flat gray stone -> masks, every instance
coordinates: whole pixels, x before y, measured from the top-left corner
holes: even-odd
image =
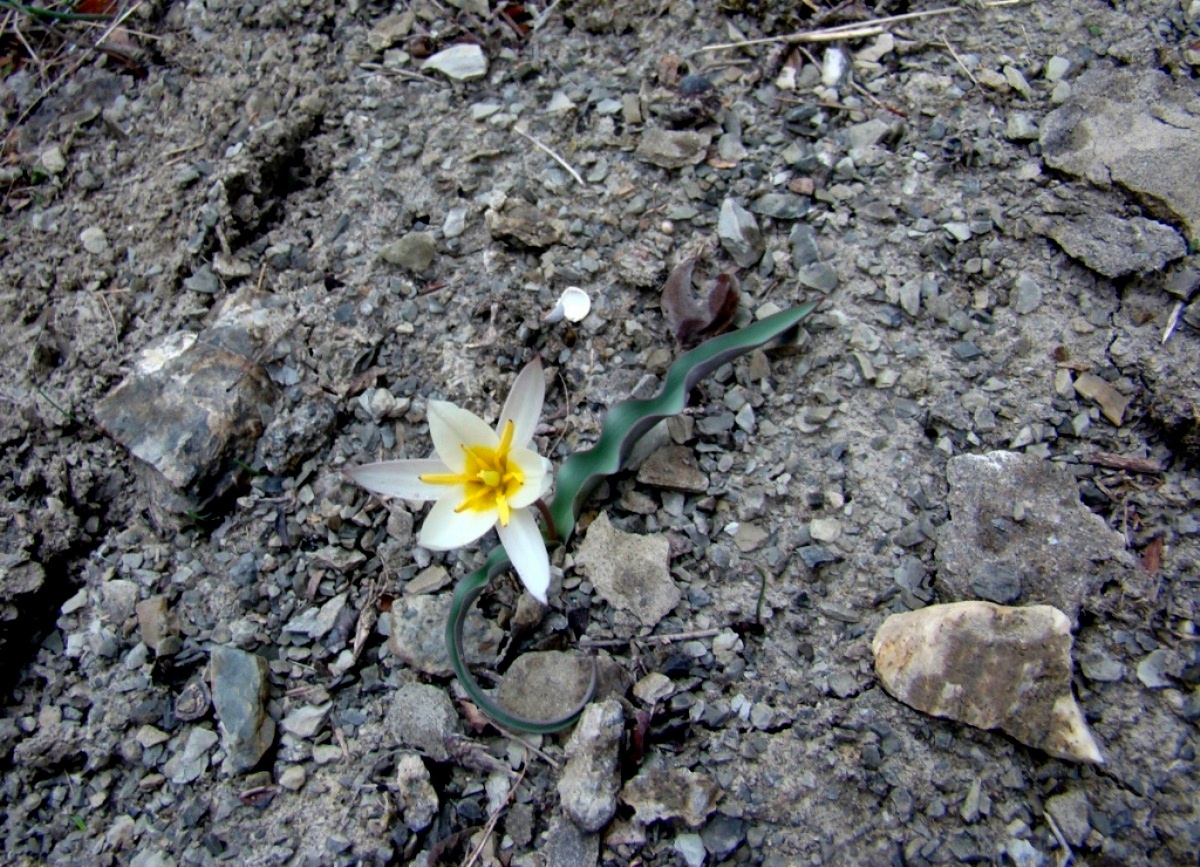
[[[1046,800],[1045,808],[1054,818],[1066,841],[1074,847],[1081,847],[1091,829],[1089,818],[1090,807],[1086,793],[1080,789],[1072,788],[1061,794],[1052,796]]]
[[[1052,606],[1004,607],[985,602],[964,602],[933,606],[887,617],[872,642],[876,673],[885,690],[897,699],[925,713],[957,720],[984,729],[1001,729],[1027,745],[1057,757],[1079,762],[1100,763],[1104,761],[1071,692],[1072,638],[1068,618]]]
[[[440,72],[450,78],[461,81],[483,77],[488,71],[488,60],[481,47],[477,44],[459,43],[430,56],[422,65],[422,71],[431,70]]]
[[[615,607],[633,613],[646,627],[655,625],[678,604],[682,596],[669,571],[669,542],[662,536],[642,536],[623,532],[613,528],[606,513],[602,513],[591,523],[575,559],[591,580],[599,596]]]
[[[1200,238],[1200,184],[1196,184],[1196,168],[1200,163],[1200,106],[1193,87],[1176,85],[1168,75],[1155,69],[1116,69],[1098,64],[1073,80],[1070,100],[1042,120],[1040,139],[1044,160],[1049,167],[1086,179],[1102,189],[1116,185],[1134,194],[1151,213],[1161,219],[1182,224],[1191,240]]]
[[[541,853],[544,858],[546,867],[579,867],[598,863],[600,849],[600,838],[598,834],[585,833],[566,817],[556,816],[551,822]]]
[[[708,478],[701,469],[692,450],[685,446],[674,445],[661,448],[652,453],[638,469],[637,479],[640,483],[666,489],[682,491],[686,493],[703,494],[708,490]]]
[[[1083,600],[1124,561],[1123,538],[1080,502],[1075,477],[1051,462],[1014,452],[1000,451],[986,454],[957,456],[948,462],[950,520],[939,528],[936,558],[939,568],[935,586],[941,598],[954,601],[984,598],[1010,603],[1054,605],[1075,622]]]
[[[1056,242],[1070,256],[1101,275],[1114,279],[1134,274],[1160,270],[1168,263],[1185,255],[1187,247],[1182,237],[1173,229],[1165,224],[1141,217],[1123,218],[1107,213],[1088,213],[1069,220],[1060,218],[1037,222],[1034,228]]]
[[[405,596],[394,600],[390,611],[391,629],[389,644],[391,651],[406,665],[425,674],[444,677],[452,676],[454,672],[445,643],[444,632],[451,602],[450,594]],[[468,616],[464,631],[464,642],[468,664],[488,663],[493,661],[504,633],[493,623],[485,618],[474,608]]]
[[[641,159],[662,168],[674,169],[697,164],[704,160],[711,142],[711,135],[688,131],[673,131],[656,128],[647,128],[643,133],[635,154]]]
[[[226,756],[222,769],[226,774],[237,774],[254,767],[273,743],[276,729],[274,720],[267,714],[266,701],[269,689],[269,668],[265,658],[231,647],[218,647],[213,650],[210,662],[210,678],[212,699]]]
[[[744,208],[731,198],[726,198],[722,204],[718,217],[717,232],[721,244],[738,266],[744,268],[750,267],[761,259],[766,247],[756,219],[752,213]]]

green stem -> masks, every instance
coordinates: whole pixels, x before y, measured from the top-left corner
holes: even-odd
[[[31,17],[63,21],[104,21],[111,20],[114,16],[110,14],[97,14],[65,13],[39,7],[28,6],[12,0],[0,0],[0,8],[6,8],[23,13]]]
[[[709,340],[680,357],[669,369],[659,394],[649,400],[627,399],[611,409],[605,418],[598,442],[591,448],[568,457],[560,469],[556,481],[556,496],[548,509],[539,502],[547,521],[547,535],[565,544],[569,539],[586,498],[602,478],[620,471],[637,441],[661,420],[685,410],[689,393],[694,385],[722,365],[770,341],[798,325],[824,300],[820,298],[764,319],[745,328]],[[595,694],[597,675],[594,657],[591,680],[582,701],[563,717],[546,721],[529,720],[509,712],[493,701],[474,679],[464,659],[463,631],[468,611],[489,580],[510,567],[510,561],[501,546],[490,551],[485,566],[460,580],[455,590],[446,627],[446,639],[451,663],[465,691],[483,711],[507,728],[534,733],[554,733],[574,723]],[[764,572],[758,611],[759,618],[766,584]]]

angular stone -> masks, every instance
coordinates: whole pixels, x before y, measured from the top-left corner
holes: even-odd
[[[744,268],[750,267],[760,260],[766,248],[757,221],[753,215],[731,198],[726,198],[722,204],[718,217],[717,232],[721,244],[738,266]]]
[[[809,197],[790,193],[767,193],[751,202],[750,210],[756,213],[782,220],[797,220],[803,217],[809,212],[811,205]]]
[[[986,594],[1016,602],[1053,604],[1075,622],[1082,601],[1098,583],[1115,576],[1125,558],[1123,538],[1081,503],[1074,477],[1050,461],[1013,452],[999,451],[981,455],[964,455],[950,459],[947,470],[951,520],[939,527],[936,557],[939,567],[936,587],[942,597],[953,601],[979,598]]]
[[[577,706],[585,695],[592,675],[592,662],[576,654],[553,651],[524,653],[513,662],[496,692],[497,702],[512,713],[530,720],[545,720],[561,718]]]
[[[445,762],[450,758],[445,743],[449,737],[460,733],[461,727],[453,704],[444,690],[434,686],[420,683],[406,683],[396,690],[384,723],[398,743],[419,750],[434,761]]]
[[[1086,793],[1080,789],[1072,788],[1063,793],[1047,798],[1045,808],[1055,819],[1061,832],[1068,843],[1074,847],[1082,846],[1091,828],[1089,818],[1090,807]]]
[[[470,43],[459,43],[434,54],[422,64],[422,70],[432,70],[440,72],[450,78],[461,81],[482,77],[488,72],[488,59],[479,45]]]
[[[1088,372],[1080,375],[1073,384],[1074,390],[1080,395],[1097,403],[1105,416],[1115,425],[1119,427],[1123,422],[1124,414],[1130,402],[1130,398],[1122,394],[1106,381],[1097,375]]]
[[[485,223],[492,238],[515,246],[537,251],[562,243],[566,230],[565,224],[559,219],[546,216],[524,201],[508,199],[502,211],[490,210],[485,213]]]
[[[135,607],[141,639],[151,650],[157,651],[162,640],[176,631],[175,625],[169,615],[168,601],[164,595],[157,595],[138,602]]]
[[[379,52],[391,47],[406,37],[411,30],[415,21],[415,12],[409,10],[402,13],[388,15],[378,21],[367,34],[367,43],[375,51]]]
[[[638,821],[645,824],[660,820],[679,820],[693,828],[700,826],[714,809],[720,793],[719,787],[705,776],[684,768],[669,768],[661,766],[644,767],[621,791],[621,800],[635,810]]]
[[[890,695],[926,714],[954,719],[984,729],[1000,729],[1027,745],[1059,758],[1080,762],[1103,763],[1103,759],[1071,692],[1072,642],[1069,619],[1060,611],[1046,604],[1013,609],[985,602],[965,602],[939,605],[887,617],[872,642],[877,677]]]
[[[428,675],[447,677],[454,674],[444,639],[444,630],[451,603],[450,595],[419,595],[396,598],[392,603],[389,644],[392,653],[406,665]],[[476,665],[493,661],[503,637],[502,631],[473,608],[468,616],[464,631],[464,641],[468,663]]]
[[[278,311],[271,308],[270,300],[248,293],[229,298],[213,325],[201,332],[181,331],[152,342],[141,353],[131,373],[96,406],[95,417],[102,430],[127,449],[149,468],[144,473],[155,506],[170,512],[200,511],[205,503],[233,488],[243,473],[238,464],[253,455],[255,443],[264,428],[263,410],[273,402],[275,391],[264,370],[253,359]]]
[[[424,762],[418,754],[405,752],[397,758],[397,806],[403,813],[403,821],[410,831],[419,832],[428,827],[439,808],[438,795],[431,782],[430,774]]]
[[[1200,164],[1200,120],[1193,87],[1173,82],[1169,75],[1152,68],[1119,69],[1100,63],[1073,80],[1070,101],[1049,114],[1042,122],[1040,140],[1044,159],[1050,167],[1081,177],[1104,189],[1115,184],[1136,195],[1148,211],[1161,219],[1182,223],[1190,239],[1200,239],[1200,186],[1196,182],[1196,166]]]
[[[691,449],[685,446],[673,445],[658,449],[649,456],[638,470],[637,478],[638,482],[661,488],[695,494],[704,494],[708,488],[708,478],[702,471]]]
[[[1168,225],[1141,217],[1118,217],[1112,214],[1090,212],[1070,220],[1060,219],[1034,221],[1034,228],[1059,244],[1067,254],[1101,275],[1114,279],[1134,274],[1160,270],[1168,263],[1185,255],[1188,250],[1182,237]]]
[[[286,732],[294,737],[307,739],[315,737],[320,731],[332,708],[331,701],[320,705],[306,705],[294,709],[284,716],[280,723],[280,727]]]
[[[600,835],[585,833],[572,822],[561,816],[557,816],[552,820],[540,853],[544,858],[545,867],[575,867],[597,864],[600,852]]]
[[[436,243],[431,232],[411,232],[386,245],[379,252],[380,257],[389,263],[403,267],[417,273],[425,272],[432,264],[436,256]]]
[[[624,720],[621,704],[615,699],[609,698],[603,702],[590,704],[585,710],[565,748],[567,761],[557,786],[561,804],[565,813],[585,831],[598,832],[615,816],[620,785],[619,768],[619,752]]]
[[[606,513],[602,513],[589,527],[575,559],[591,580],[599,596],[613,606],[632,613],[646,626],[654,626],[679,603],[682,596],[669,571],[669,543],[662,536],[642,536],[622,532],[612,527]]]
[[[267,713],[266,704],[269,688],[269,669],[266,659],[232,647],[215,647],[210,660],[210,678],[212,699],[219,725],[225,758],[222,769],[225,774],[236,774],[254,767],[271,746],[275,735],[275,722]]]
[[[711,135],[689,131],[672,131],[655,128],[647,128],[643,133],[635,154],[642,160],[664,168],[675,169],[697,164],[704,160],[711,141]]]

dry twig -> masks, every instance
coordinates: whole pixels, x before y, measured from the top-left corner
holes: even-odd
[[[886,29],[884,25],[921,18],[959,13],[965,10],[955,7],[946,7],[937,9],[903,14],[846,25],[809,31],[803,31],[779,37],[772,37],[706,46],[689,54],[693,54],[748,47],[766,44],[816,42],[829,42],[880,35]]]
[[[532,136],[518,128],[514,127],[515,132],[532,143],[538,148],[547,154],[562,166],[565,170],[569,172],[579,185],[586,186],[586,183],[579,173],[554,151]]]

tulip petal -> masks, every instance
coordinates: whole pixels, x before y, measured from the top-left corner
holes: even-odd
[[[509,454],[509,461],[517,466],[525,477],[524,483],[519,491],[509,498],[509,505],[515,509],[521,509],[532,504],[545,493],[550,484],[549,471],[549,462],[532,450],[525,448],[513,448]]]
[[[378,462],[344,469],[345,474],[358,485],[374,493],[397,498],[416,501],[436,500],[448,493],[444,485],[434,485],[421,481],[420,476],[447,473],[447,466],[440,460],[432,459]]]
[[[550,578],[549,557],[537,521],[529,509],[519,509],[514,511],[507,526],[498,526],[501,543],[526,589],[542,604],[547,604],[547,594]]]
[[[539,358],[535,358],[518,375],[504,404],[497,427],[501,431],[509,420],[513,421],[515,429],[513,439],[513,445],[521,447],[527,446],[531,441],[542,411],[545,392],[545,382],[542,365]]]
[[[478,416],[451,403],[443,401],[430,401],[427,410],[431,438],[438,456],[452,472],[462,472],[465,467],[464,447],[482,446],[494,450],[500,442],[497,434]]]
[[[417,545],[436,551],[449,550],[467,545],[484,535],[497,521],[496,510],[479,511],[468,509],[461,512],[455,511],[462,501],[462,491],[460,490],[437,501],[426,517],[417,539]]]

